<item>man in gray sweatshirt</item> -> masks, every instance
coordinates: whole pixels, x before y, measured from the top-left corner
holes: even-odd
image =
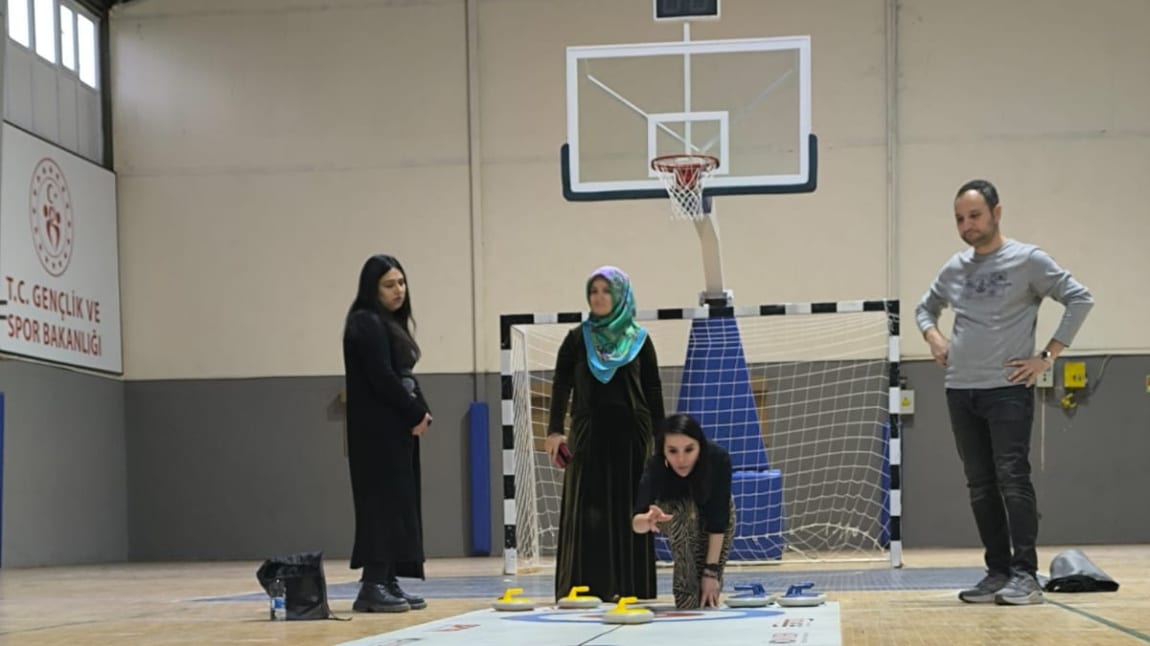
[[[1032,387],[1037,377],[1070,345],[1094,303],[1089,291],[1039,247],[1004,238],[999,227],[1002,209],[994,184],[976,179],[959,188],[954,204],[958,233],[971,248],[956,254],[945,264],[916,307],[916,320],[936,362],[946,367],[945,382],[951,425],[970,494],[972,510],[985,552],[987,575],[971,589],[960,591],[959,598],[965,602],[1016,605],[1040,604],[1044,599],[1036,578],[1038,515],[1029,459],[1034,402]],[[1063,304],[1065,310],[1056,332],[1040,353],[1035,353],[1035,327],[1040,304],[1047,296]],[[937,328],[941,310],[950,305],[956,316],[950,341]]]

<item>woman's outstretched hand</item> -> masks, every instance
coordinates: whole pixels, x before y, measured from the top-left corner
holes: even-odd
[[[673,515],[667,514],[656,505],[650,505],[649,509],[645,516],[648,524],[649,530],[652,532],[658,533],[661,531],[657,524],[659,523],[668,521],[673,518]]]

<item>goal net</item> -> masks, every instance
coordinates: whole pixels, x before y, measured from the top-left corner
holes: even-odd
[[[640,312],[638,319],[648,330],[659,354],[666,412],[686,412],[699,419],[708,437],[730,451],[734,470],[732,486],[737,522],[730,561],[745,564],[799,559],[817,561],[889,559],[898,566],[898,466],[897,403],[897,303],[891,300],[834,304],[767,306],[735,311],[736,316],[708,316],[706,310],[682,309],[682,318],[667,320],[668,312]],[[544,452],[555,360],[560,343],[582,314],[504,316],[503,344],[505,484],[506,541],[505,568],[510,574],[554,567],[564,474]],[[661,536],[656,537],[657,558],[669,562],[670,550]],[[892,452],[896,478],[892,501]]]

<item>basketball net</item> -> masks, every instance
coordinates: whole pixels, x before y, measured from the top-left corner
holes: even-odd
[[[696,154],[673,154],[656,157],[651,161],[651,167],[661,178],[670,198],[672,219],[698,221],[703,219],[706,214],[703,197],[705,185],[719,165],[719,159],[715,156]]]

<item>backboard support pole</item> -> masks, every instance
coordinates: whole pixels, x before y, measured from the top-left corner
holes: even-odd
[[[713,209],[713,201],[711,197],[703,196],[703,216],[694,222],[701,246],[705,289],[699,295],[699,305],[718,306],[733,306],[733,295],[731,291],[724,288],[720,233],[717,217]]]
[[[729,306],[733,304],[733,294],[724,288],[720,233],[717,217],[713,210],[712,198],[704,196],[702,206],[704,217],[694,223],[700,241],[704,275],[704,290],[699,295],[699,305],[713,305]],[[691,98],[691,56],[689,52],[683,55],[683,86],[684,90],[683,111],[688,114],[692,111]],[[684,154],[691,153],[693,149],[692,128],[692,120],[684,120]],[[691,21],[684,21],[682,25],[683,41],[688,44],[691,40]]]

